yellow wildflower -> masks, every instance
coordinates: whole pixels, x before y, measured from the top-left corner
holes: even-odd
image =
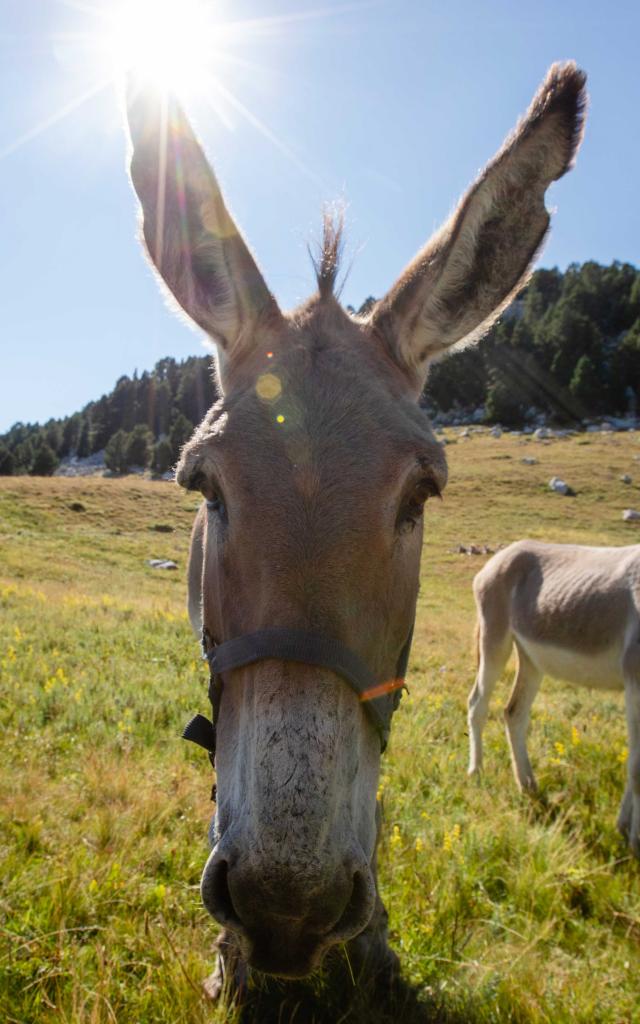
[[[417,837],[415,841],[415,849],[416,853],[420,853],[424,850],[424,845],[423,841],[421,837]]]
[[[390,847],[395,848],[401,844],[402,840],[398,824],[393,826],[392,834],[390,840]]]
[[[625,747],[620,750],[620,751],[617,757],[618,762],[622,764],[626,763],[628,759],[628,749]]]
[[[566,753],[566,748],[563,742],[558,741],[554,743],[555,750],[561,759]]]
[[[460,825],[456,823],[452,828],[451,831],[445,831],[443,839],[443,848],[446,852],[451,853],[454,847],[460,839],[461,835],[461,829]]]
[[[580,735],[576,727],[573,725],[571,732],[571,742],[574,747],[580,745],[581,739]]]

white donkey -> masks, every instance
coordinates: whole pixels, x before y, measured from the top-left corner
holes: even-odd
[[[516,781],[521,789],[535,791],[535,781],[527,751],[526,738],[532,705],[544,674],[593,688],[624,690],[629,739],[628,779],[617,823],[635,855],[640,858],[640,545],[617,548],[604,548],[520,541],[497,553],[476,576],[473,584],[478,616],[478,674],[469,698],[470,775],[482,768],[482,732],[487,719],[491,694],[515,644],[518,658],[517,675],[504,715]]]

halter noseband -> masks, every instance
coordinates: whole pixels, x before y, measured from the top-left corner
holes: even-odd
[[[328,669],[343,678],[359,697],[369,718],[379,735],[382,752],[386,747],[393,713],[399,705],[409,658],[413,632],[413,626],[398,658],[394,680],[383,682],[378,681],[361,657],[338,641],[320,634],[282,628],[271,628],[240,636],[216,645],[204,628],[202,637],[203,653],[210,666],[209,698],[212,706],[212,721],[199,714],[193,717],[183,731],[182,737],[199,745],[209,752],[210,761],[214,764],[216,745],[216,728],[225,672],[267,659],[291,661]]]

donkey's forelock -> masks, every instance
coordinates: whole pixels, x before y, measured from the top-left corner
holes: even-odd
[[[319,295],[322,300],[335,295],[337,278],[340,268],[344,238],[344,209],[340,206],[332,208],[326,208],[323,213],[322,230],[322,239],[317,256],[310,250],[311,257],[315,272]]]

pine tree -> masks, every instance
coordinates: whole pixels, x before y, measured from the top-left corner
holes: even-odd
[[[180,452],[184,444],[188,441],[192,434],[194,429],[193,423],[185,417],[182,413],[178,413],[172,424],[169,436],[169,440],[172,451],[172,462],[177,462],[180,456]]]
[[[125,445],[125,458],[127,467],[135,466],[139,467],[146,468],[149,463],[151,457],[153,442],[153,436],[147,427],[142,424],[137,424],[127,437]]]
[[[108,469],[116,473],[126,473],[128,466],[126,459],[125,451],[127,439],[127,434],[122,430],[118,430],[110,439],[105,448],[105,463]]]
[[[15,472],[29,472],[34,458],[34,447],[32,439],[28,438],[19,442],[13,450],[15,465]]]
[[[33,462],[29,471],[31,475],[42,476],[51,476],[57,467],[59,462],[58,458],[53,450],[46,440],[42,438],[37,446],[35,450]]]
[[[5,444],[0,443],[0,476],[8,476],[13,475],[15,468],[15,460],[13,454]]]
[[[493,370],[490,376],[490,382],[486,399],[486,417],[489,422],[499,423],[506,426],[514,426],[522,422],[525,410],[514,393],[513,388],[509,386],[509,382],[497,371]]]
[[[161,439],[155,446],[153,452],[153,459],[152,466],[155,474],[162,475],[170,470],[174,462],[172,448],[170,442],[166,439]]]
[[[584,416],[591,416],[597,413],[601,406],[603,389],[601,380],[593,362],[587,355],[581,357],[576,365],[569,387],[571,394],[584,406]]]
[[[80,458],[87,458],[91,452],[90,433],[90,425],[88,419],[84,417],[78,438],[77,449],[77,456]]]

